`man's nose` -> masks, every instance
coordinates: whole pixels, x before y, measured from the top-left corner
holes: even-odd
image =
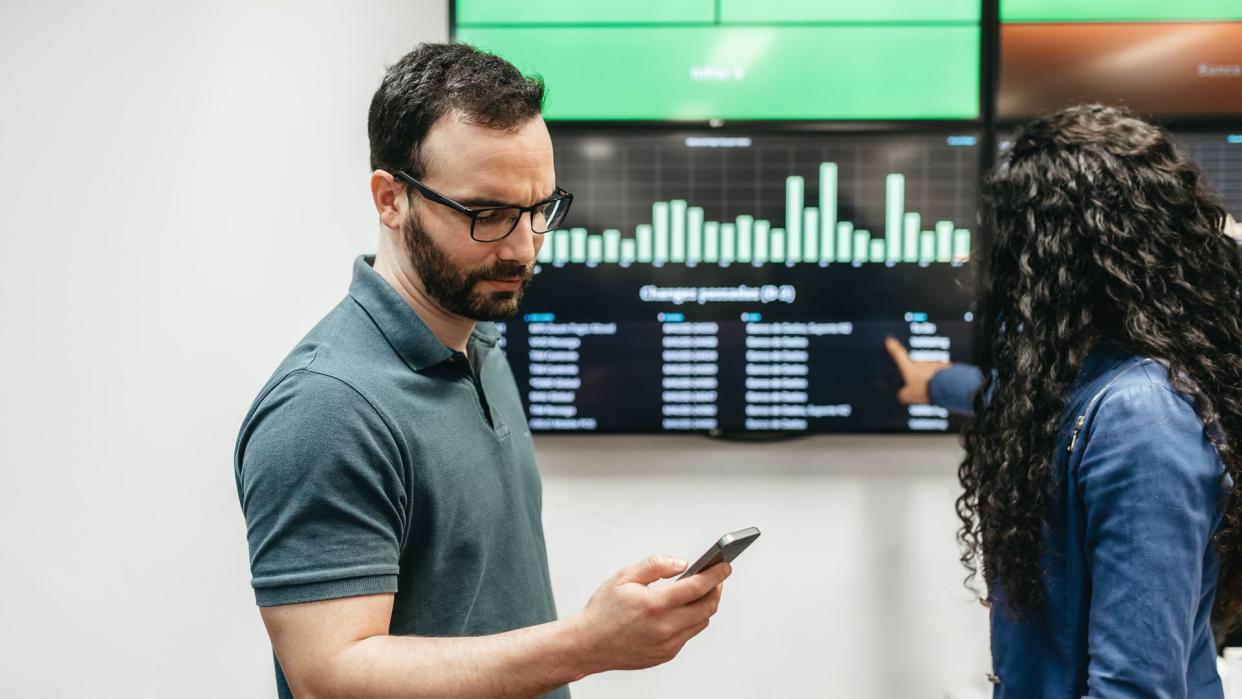
[[[542,236],[534,232],[532,226],[532,212],[524,212],[513,231],[498,244],[503,247],[499,252],[502,259],[517,262],[524,265],[529,265],[534,261],[536,254],[536,238]]]

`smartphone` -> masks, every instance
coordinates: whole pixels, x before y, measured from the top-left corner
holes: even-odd
[[[678,578],[678,580],[694,575],[722,562],[731,562],[755,540],[760,536],[760,532],[755,526],[724,535],[715,543]]]

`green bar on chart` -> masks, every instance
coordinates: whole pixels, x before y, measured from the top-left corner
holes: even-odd
[[[720,262],[724,264],[730,264],[737,260],[737,227],[735,223],[722,223],[720,227],[721,239],[721,247]]]
[[[570,262],[575,263],[585,263],[587,260],[587,244],[588,232],[586,228],[573,228],[571,231],[571,243]]]
[[[769,261],[774,264],[779,264],[789,261],[787,255],[787,241],[786,230],[779,228],[773,228],[770,233],[769,244]]]
[[[831,262],[835,260],[837,251],[835,244],[835,237],[837,226],[837,182],[838,172],[836,163],[821,163],[819,173],[820,244],[819,248],[821,261]]]
[[[869,231],[865,229],[861,229],[853,232],[853,242],[852,259],[854,263],[858,263],[867,262],[870,249],[871,237]]]
[[[871,250],[870,255],[870,261],[874,263],[884,263],[888,261],[887,250],[887,240],[875,239],[870,241]]]
[[[637,259],[637,241],[634,239],[624,239],[620,241],[620,263],[627,266],[634,263]]]
[[[603,261],[607,263],[618,263],[620,260],[620,250],[621,234],[619,230],[615,229],[607,229],[602,232],[603,240]]]
[[[668,261],[669,257],[669,204],[665,202],[655,202],[652,207],[653,225],[655,242],[654,247],[653,262],[663,263]]]
[[[754,221],[754,234],[752,259],[755,264],[762,264],[768,262],[769,258],[770,223],[766,220],[761,220]]]
[[[934,262],[936,245],[935,234],[933,231],[923,231],[920,238],[919,257],[919,262],[924,264]]]
[[[911,263],[918,262],[920,253],[919,242],[919,235],[921,223],[921,218],[920,214],[912,212],[907,212],[904,216],[903,262]]]
[[[555,249],[554,254],[554,264],[566,264],[570,259],[570,230],[556,230],[554,238]]]
[[[956,229],[954,235],[954,242],[953,259],[956,261],[964,261],[970,258],[971,250],[971,231],[968,229]]]
[[[639,224],[636,228],[636,256],[635,260],[640,263],[651,263],[654,259],[653,232],[653,227],[648,224]]]
[[[804,262],[814,263],[821,259],[818,247],[819,239],[819,210],[814,207],[804,208],[803,235],[804,241],[802,253]]]
[[[684,263],[686,259],[686,222],[687,202],[683,200],[671,200],[669,209],[671,245],[668,261],[675,263]]]
[[[720,223],[713,221],[704,222],[703,229],[703,261],[707,263],[715,263],[720,261]]]
[[[554,244],[556,231],[551,231],[544,236],[544,239],[537,258],[538,263],[551,263],[554,259]]]
[[[904,193],[905,179],[903,174],[889,174],[886,178],[886,201],[885,236],[887,256],[887,261],[898,262],[902,261],[901,244],[901,234],[902,218],[904,211]]]
[[[950,262],[952,259],[952,239],[954,228],[952,221],[938,221],[936,224],[936,232],[937,248],[936,261],[941,262]]]
[[[735,261],[745,263],[750,263],[753,259],[753,236],[754,220],[752,216],[746,215],[737,216],[736,222],[737,234],[737,243]]]
[[[852,259],[851,250],[851,245],[853,237],[853,223],[848,221],[838,222],[836,231],[837,241],[837,248],[836,261],[847,262]]]
[[[700,207],[689,207],[687,211],[687,232],[688,236],[686,258],[687,263],[697,263],[703,261],[703,236],[704,210]]]
[[[603,238],[599,236],[591,236],[587,238],[586,260],[588,264],[596,265],[604,262]]]
[[[792,262],[800,262],[802,258],[802,230],[805,189],[804,179],[800,176],[788,176],[786,180],[786,204],[785,229],[788,233],[787,239],[786,252],[782,257]]]

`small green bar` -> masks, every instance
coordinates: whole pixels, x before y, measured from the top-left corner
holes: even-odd
[[[563,264],[568,262],[570,258],[570,230],[556,230],[554,238],[555,247],[554,256],[554,263],[559,264]]]
[[[853,235],[853,223],[846,221],[837,223],[837,243],[838,247],[836,257],[838,261],[844,262],[852,260],[851,250],[851,246]]]
[[[640,263],[650,263],[654,260],[653,241],[653,229],[651,225],[645,224],[639,224],[636,228],[636,261]]]
[[[819,199],[821,239],[820,244],[821,260],[831,262],[837,257],[837,251],[834,239],[838,229],[837,224],[837,191],[838,169],[836,163],[820,163],[819,178]],[[848,256],[840,256],[843,261]]]
[[[703,260],[703,238],[704,210],[700,207],[689,207],[687,211],[687,232],[688,240],[685,261],[689,263],[697,263]]]
[[[620,257],[619,262],[624,265],[629,265],[634,263],[637,259],[637,248],[635,239],[623,239],[620,243]]]
[[[790,260],[787,255],[787,242],[793,240],[792,236],[787,238],[786,231],[780,228],[773,228],[770,233],[770,241],[769,262],[776,264],[780,264]]]
[[[737,250],[736,245],[736,225],[733,223],[723,223],[721,226],[721,249],[720,262],[726,265],[736,261]]]
[[[805,189],[804,179],[799,176],[788,176],[786,180],[786,211],[785,228],[788,232],[786,247],[787,251],[782,257],[794,262],[800,262],[802,258],[802,230]]]
[[[920,240],[920,247],[919,262],[927,264],[935,261],[935,252],[936,246],[935,233],[932,231],[923,231]]]
[[[814,207],[804,208],[802,261],[813,263],[821,259],[818,246],[819,240],[819,210]]]
[[[669,244],[669,202],[654,202],[653,207],[653,224],[655,242],[654,247],[653,261],[662,263],[668,261],[670,249]]]
[[[969,259],[971,254],[971,231],[968,229],[956,229],[954,236],[954,250],[953,259],[956,261],[965,261]]]
[[[867,262],[870,251],[870,245],[871,239],[869,231],[865,229],[861,229],[853,232],[853,247],[852,256],[853,262],[858,263]]]
[[[603,261],[607,263],[618,263],[620,260],[620,252],[621,234],[619,230],[615,229],[607,229],[603,231]]]
[[[919,213],[907,212],[904,216],[903,262],[912,263],[918,262],[920,257],[919,236],[921,221],[921,217]]]
[[[874,263],[886,263],[889,259],[887,252],[887,241],[879,239],[870,241],[871,252],[870,255],[870,261]]]
[[[757,264],[762,264],[768,262],[769,258],[770,223],[765,220],[756,220],[754,223],[754,239],[752,261]]]
[[[584,228],[573,228],[571,231],[571,243],[570,262],[579,264],[587,262],[587,247],[588,231]]]
[[[586,263],[596,265],[604,261],[603,238],[599,236],[589,236],[586,240]]]
[[[720,223],[713,221],[704,222],[703,231],[703,261],[707,263],[715,263],[720,261]]]
[[[737,241],[735,261],[745,263],[751,262],[754,259],[753,254],[753,234],[754,220],[752,216],[746,215],[737,216],[736,222],[737,234]]]
[[[672,200],[669,205],[670,229],[671,240],[668,261],[676,263],[682,263],[686,262],[687,204],[686,200]]]
[[[938,221],[936,224],[936,232],[937,248],[936,261],[941,262],[952,262],[952,241],[954,226],[951,221]]]
[[[905,188],[905,177],[901,174],[894,173],[886,176],[886,202],[885,235],[886,261],[899,262],[903,259],[902,253],[901,226],[904,210]],[[872,254],[872,262],[876,261]]]
[[[537,257],[537,262],[542,263],[551,263],[554,259],[554,246],[556,231],[551,231],[544,236],[543,243]]]

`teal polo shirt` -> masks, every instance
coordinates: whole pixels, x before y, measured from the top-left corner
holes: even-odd
[[[464,355],[443,345],[401,296],[361,257],[355,261],[350,292],[290,353],[257,396],[240,430],[235,453],[236,484],[247,526],[253,588],[260,607],[381,593],[394,593],[391,634],[447,637],[495,634],[556,619],[541,521],[541,483],[519,394],[493,323],[478,323]],[[277,663],[278,695],[292,697]],[[553,696],[569,696],[564,687]]]

